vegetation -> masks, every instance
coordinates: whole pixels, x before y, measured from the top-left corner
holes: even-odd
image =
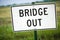
[[[10,20],[12,20],[11,15],[11,7],[0,7],[0,40],[34,40],[34,30],[30,31],[26,31],[16,32],[13,31],[12,21]],[[38,40],[60,40],[60,3],[59,5],[60,2],[60,1],[58,2],[56,2],[56,6],[57,18],[57,28],[56,29],[48,30],[37,30],[37,34]],[[33,4],[34,4],[34,3],[33,2]]]

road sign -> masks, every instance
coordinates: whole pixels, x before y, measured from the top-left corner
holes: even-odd
[[[22,6],[12,7],[12,18],[14,29],[14,31],[29,30],[40,29],[47,29],[52,28],[56,28],[56,20],[55,16],[56,18],[55,14],[56,16],[55,11],[55,4],[42,4],[40,5],[34,5]]]

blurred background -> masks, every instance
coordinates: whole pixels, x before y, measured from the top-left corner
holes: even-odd
[[[23,1],[19,0],[0,0],[0,40],[34,40],[34,30],[26,31],[14,32],[13,29],[12,22],[11,11],[11,7],[14,6],[20,6],[34,4],[47,3],[51,3],[55,2],[56,4],[56,14],[57,20],[56,18],[57,22],[57,28],[53,30],[52,29],[46,30],[37,30],[37,36],[38,40],[60,40],[60,0],[21,0]]]

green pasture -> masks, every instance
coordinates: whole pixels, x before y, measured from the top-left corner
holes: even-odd
[[[11,11],[11,7],[0,7],[0,40],[34,40],[34,30],[29,31],[25,31],[15,32],[14,33],[12,24]],[[57,24],[57,28],[55,29],[43,30],[37,30],[37,34],[38,40],[60,40],[60,2],[56,2],[56,12],[57,16],[56,14],[57,19],[56,17]]]

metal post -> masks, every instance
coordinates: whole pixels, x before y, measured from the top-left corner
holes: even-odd
[[[37,40],[37,30],[34,30],[34,40]],[[35,3],[36,2],[32,2],[33,6]],[[34,6],[33,7],[34,9]]]
[[[34,40],[37,40],[37,30],[34,30]]]

